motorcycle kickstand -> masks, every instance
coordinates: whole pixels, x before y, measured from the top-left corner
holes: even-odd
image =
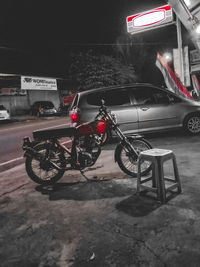
[[[90,179],[88,179],[86,175],[85,175],[83,170],[80,170],[81,175],[85,178],[86,181],[90,181]]]
[[[83,170],[80,170],[81,175],[84,177],[87,182],[95,182],[98,180],[94,179],[90,179],[86,177],[88,176],[85,175]]]

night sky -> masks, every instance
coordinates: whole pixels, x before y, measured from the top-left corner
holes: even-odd
[[[166,4],[165,0],[102,0],[75,0],[71,1],[67,0],[48,1],[44,0],[40,1],[34,0],[7,0],[1,3],[0,16],[0,71],[5,68],[9,71],[28,72],[37,72],[43,74],[55,75],[62,76],[64,72],[63,68],[66,60],[66,54],[75,49],[78,50],[83,47],[87,48],[91,47],[95,49],[100,47],[109,48],[109,45],[115,43],[120,34],[126,33],[126,16]],[[143,34],[144,40],[151,42],[157,42],[170,41],[174,32],[165,29],[160,32],[156,30]],[[166,36],[164,41],[161,35]],[[166,39],[167,34],[169,38]]]
[[[59,41],[68,43],[107,42],[112,42],[125,24],[125,18],[128,15],[149,9],[167,3],[163,0],[108,0],[59,0],[55,1],[37,0],[17,0],[7,0],[1,3],[0,18],[0,32],[2,40],[9,40],[15,42],[32,42],[36,43],[50,41]]]

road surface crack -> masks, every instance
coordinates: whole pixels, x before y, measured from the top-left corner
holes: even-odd
[[[7,191],[0,195],[0,197],[1,197],[14,192],[26,185],[30,183],[28,182],[26,183],[25,183],[9,191]]]
[[[162,263],[164,267],[166,266],[166,263],[162,261],[160,257],[153,251],[154,250],[150,248],[147,244],[145,240],[139,239],[126,234],[123,234],[120,230],[119,228],[114,231],[114,232],[119,235],[121,236],[135,241],[135,242],[143,244],[144,247],[153,255],[154,255],[154,257]],[[108,230],[102,227],[102,230],[106,232],[110,233],[110,230]]]

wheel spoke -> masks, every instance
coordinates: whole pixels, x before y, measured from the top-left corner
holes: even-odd
[[[121,151],[121,159],[122,163],[125,168],[126,169],[132,173],[137,173],[138,170],[137,165],[137,160],[136,160],[128,154],[127,153],[123,148]],[[142,151],[149,149],[149,147],[143,142],[139,140],[134,140],[130,143],[132,143],[132,145],[138,154]],[[149,161],[143,161],[141,165],[141,170],[142,172],[149,168],[151,164]]]
[[[36,177],[42,181],[47,182],[53,180],[60,172],[60,170],[53,167],[52,166],[48,160],[43,160],[41,163],[39,160],[32,158],[31,163],[30,161],[32,171]],[[52,150],[49,155],[51,155],[50,156],[49,160],[56,165],[61,168],[65,166],[65,160],[63,163],[63,158],[59,152]],[[44,146],[41,145],[37,151],[42,155],[45,156],[46,152],[46,147],[44,150]]]
[[[200,131],[200,117],[191,117],[188,121],[188,130],[192,133],[199,133]]]

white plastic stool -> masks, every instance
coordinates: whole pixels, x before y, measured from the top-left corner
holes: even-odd
[[[176,159],[174,154],[171,150],[159,149],[155,148],[155,149],[146,150],[141,152],[138,158],[138,163],[137,186],[137,192],[138,196],[140,193],[140,189],[144,189],[147,191],[151,191],[157,194],[157,199],[163,203],[167,202],[167,193],[169,192],[174,193],[173,189],[177,189],[177,193],[181,193],[181,185],[177,166]],[[142,179],[141,170],[141,165],[144,160],[147,161],[151,161],[152,165],[152,176],[147,178]],[[166,177],[164,175],[163,165],[165,161],[169,161],[167,160],[172,160],[173,164],[174,174],[174,179]],[[152,187],[149,186],[144,184],[151,180],[152,180]],[[170,184],[167,188],[165,182],[166,181]]]

